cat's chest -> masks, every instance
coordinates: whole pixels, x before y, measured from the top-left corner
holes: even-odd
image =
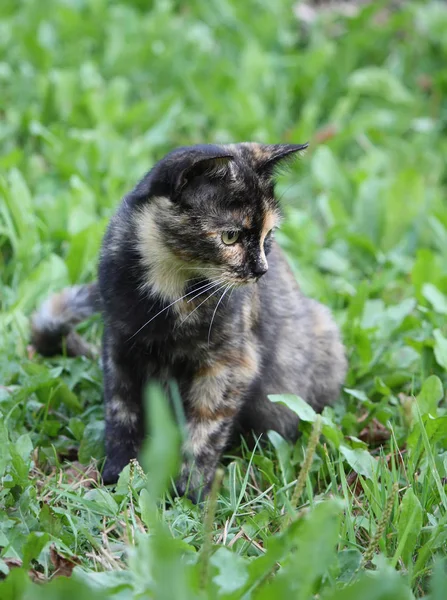
[[[185,382],[192,378],[195,372],[200,369],[203,364],[209,361],[213,354],[209,346],[200,339],[193,339],[181,336],[174,338],[167,335],[165,339],[159,340],[147,340],[135,353],[135,359],[139,366],[140,374],[144,380],[155,380],[165,383],[172,381]]]

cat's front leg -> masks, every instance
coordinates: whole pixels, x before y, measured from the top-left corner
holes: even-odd
[[[257,370],[257,361],[249,354],[232,361],[226,360],[224,364],[217,362],[206,368],[200,370],[193,379],[192,384],[186,398],[187,436],[184,448],[184,460],[179,478],[176,483],[177,492],[182,495],[186,493],[194,502],[203,499],[211,486],[219,460],[227,445],[241,407],[244,395]]]
[[[176,490],[179,495],[186,495],[195,502],[202,500],[210,489],[218,463],[227,444],[233,427],[234,417],[228,416],[224,417],[216,415],[205,418],[198,416],[190,417],[187,426],[187,438],[183,450],[184,458],[180,474],[176,482]]]
[[[105,418],[106,425],[105,432],[106,460],[102,475],[104,483],[108,484],[116,482],[123,468],[129,464],[130,460],[137,457],[144,438],[144,419],[142,403],[142,394],[141,375],[136,368],[136,362],[128,359],[128,355],[121,351],[119,346],[106,331],[104,336],[103,351]]]

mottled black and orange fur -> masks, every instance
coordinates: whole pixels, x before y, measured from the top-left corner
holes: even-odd
[[[177,149],[160,161],[122,202],[109,225],[101,251],[98,283],[48,300],[32,319],[34,344],[45,353],[60,349],[60,335],[71,335],[70,327],[101,304],[104,321],[103,359],[106,415],[106,460],[103,476],[105,482],[115,482],[124,466],[137,455],[144,436],[142,392],[147,381],[176,382],[182,399],[188,427],[183,464],[176,486],[179,493],[187,491],[193,498],[209,487],[220,458],[233,433],[276,431],[289,440],[296,440],[298,419],[287,407],[269,402],[267,395],[277,393],[297,393],[319,410],[337,397],[345,375],[346,361],[339,333],[328,309],[301,293],[273,234],[279,224],[280,210],[274,195],[273,176],[276,166],[305,147],[296,145],[264,145],[248,143],[223,146],[208,145]],[[229,237],[239,236],[235,244],[225,244]]]

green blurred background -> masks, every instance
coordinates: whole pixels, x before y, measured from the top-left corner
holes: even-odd
[[[418,597],[424,594],[437,552],[445,554],[447,419],[444,388],[447,381],[447,135],[447,3],[439,1],[305,2],[286,0],[192,0],[188,2],[127,0],[0,0],[0,477],[0,556],[31,560],[41,576],[55,571],[48,553],[49,540],[67,555],[80,556],[89,578],[104,569],[113,585],[116,569],[123,568],[135,522],[148,524],[144,482],[131,489],[129,478],[117,490],[89,489],[79,480],[74,494],[72,460],[85,464],[103,454],[102,382],[98,362],[60,357],[43,361],[28,348],[30,312],[54,289],[94,278],[102,233],[121,197],[166,152],[179,145],[209,142],[310,142],[309,151],[279,178],[278,191],[286,216],[279,239],[305,292],[329,304],[341,325],[351,366],[341,401],[325,412],[325,447],[319,446],[302,501],[313,505],[315,497],[344,496],[345,508],[341,522],[328,529],[320,513],[311,529],[296,529],[300,546],[290,533],[290,548],[308,548],[295,554],[284,545],[285,578],[288,598],[295,590],[296,572],[306,573],[313,589],[338,587],[358,576],[360,563],[380,547],[382,575],[364,588],[374,600],[386,599],[389,580],[404,585],[391,569],[399,567]],[[221,550],[221,597],[255,556],[259,558],[278,531],[304,451],[300,441],[294,449],[273,435],[267,449],[232,459],[226,471],[215,525],[235,546]],[[162,513],[173,534],[198,549],[203,541],[202,514],[183,500]],[[129,561],[136,587],[147,583],[146,527],[137,560]],[[162,552],[158,581],[170,599],[183,585],[181,576],[165,577]],[[82,330],[92,341],[99,342],[100,324],[94,320]],[[187,573],[177,540],[172,540],[178,573]],[[310,558],[336,546],[338,556],[326,555],[326,564]],[[113,549],[108,556],[99,553],[106,539]],[[243,529],[258,540],[256,546],[239,534]],[[437,583],[442,598],[446,586],[438,570]],[[268,565],[258,576],[267,582],[272,572]],[[303,422],[303,438],[306,442],[311,424]],[[338,575],[328,568],[339,559]],[[399,449],[400,462],[389,459]],[[397,525],[390,520],[392,502]],[[19,575],[27,581],[27,566]],[[0,559],[0,572],[9,570]]]
[[[175,146],[200,142],[259,141],[312,141],[313,147],[287,182],[286,200],[320,218],[322,235],[329,235],[329,245],[335,244],[332,269],[367,267],[372,254],[404,247],[412,252],[419,243],[434,243],[447,224],[442,187],[444,182],[447,68],[446,13],[445,3],[407,2],[394,9],[386,2],[374,2],[358,8],[351,17],[339,17],[339,11],[320,9],[312,13],[311,21],[300,19],[300,4],[284,0],[193,0],[187,3],[170,1],[56,0],[3,0],[0,9],[0,73],[2,205],[1,254],[3,281],[8,286],[34,273],[33,269],[53,251],[62,252],[67,273],[55,262],[52,266],[73,282],[91,275],[103,223],[123,195],[159,157]],[[313,246],[320,241],[303,214],[296,217],[296,239],[307,248],[296,247],[296,254],[307,254],[314,260]],[[339,241],[349,229],[355,236],[356,257]]]
[[[194,0],[188,3],[97,0],[3,0],[0,7],[0,125],[1,147],[0,214],[1,320],[12,354],[23,355],[28,341],[28,314],[50,290],[95,277],[98,250],[106,223],[124,193],[167,151],[182,144],[252,140],[265,142],[310,141],[310,150],[279,182],[278,190],[287,216],[280,238],[304,290],[328,303],[337,311],[352,358],[349,384],[387,374],[394,383],[408,383],[415,373],[426,375],[433,366],[433,330],[442,324],[438,316],[447,314],[447,219],[445,161],[447,146],[447,5],[442,2],[303,3],[286,0]],[[393,341],[391,332],[412,332]],[[413,312],[418,304],[426,311]]]
[[[370,329],[380,336],[411,314],[415,302],[439,307],[447,290],[447,207],[445,199],[445,159],[447,148],[447,5],[442,2],[397,2],[303,3],[286,0],[196,0],[186,3],[163,0],[157,2],[98,0],[3,0],[0,7],[0,130],[1,146],[0,214],[1,324],[19,356],[28,342],[28,314],[50,290],[95,277],[98,251],[105,225],[123,194],[167,151],[181,144],[253,140],[262,142],[311,141],[310,151],[280,180],[278,189],[287,217],[280,239],[305,291],[331,304],[339,313],[347,340],[367,372],[376,353]],[[401,339],[409,365],[419,357]],[[433,296],[424,284],[437,285]],[[363,319],[360,329],[355,327],[355,320]]]

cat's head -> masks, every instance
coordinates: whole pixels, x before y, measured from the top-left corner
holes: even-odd
[[[274,194],[273,177],[276,167],[308,145],[240,143],[226,146],[204,145],[176,149],[163,158],[137,186],[129,199],[133,207],[138,251],[146,268],[147,283],[167,299],[181,294],[189,280],[193,278],[238,285],[255,282],[268,270],[268,257],[272,233],[279,223],[279,206]]]

